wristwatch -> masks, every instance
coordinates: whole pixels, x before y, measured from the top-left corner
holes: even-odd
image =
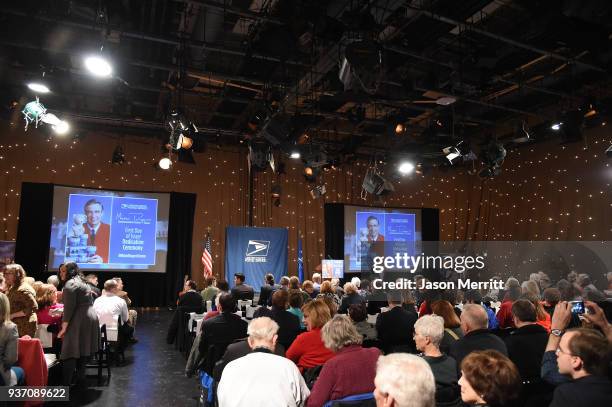
[[[557,329],[552,329],[551,332],[551,334],[557,337],[561,337],[563,333],[563,330]]]

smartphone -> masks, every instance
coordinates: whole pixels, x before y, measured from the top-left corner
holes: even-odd
[[[585,313],[585,309],[584,302],[582,301],[570,301],[571,307],[571,312],[575,314],[582,315]]]

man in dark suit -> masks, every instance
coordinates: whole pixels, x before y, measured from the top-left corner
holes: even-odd
[[[200,293],[196,291],[197,287],[195,281],[191,280],[186,280],[184,288],[185,292],[179,298],[177,306],[187,306],[194,307],[203,306],[203,301],[202,297]]]
[[[273,292],[280,288],[279,286],[275,285],[274,276],[270,273],[265,274],[265,284],[262,286],[257,304],[261,306],[266,306],[270,304]]]
[[[266,316],[274,320],[279,326],[277,343],[281,344],[286,350],[290,347],[294,340],[301,331],[299,318],[286,310],[289,297],[288,291],[282,290],[277,290],[272,297],[272,309],[270,310],[266,307],[260,307],[254,314],[254,318]]]
[[[517,328],[511,334],[504,338],[509,357],[516,365],[523,381],[539,381],[540,377],[541,363],[548,339],[548,333],[545,328],[536,323],[537,319],[536,311],[534,306],[530,301],[523,299],[519,299],[512,304],[512,312],[514,324]]]
[[[235,287],[231,289],[231,293],[235,300],[253,300],[254,296],[254,289],[250,286],[245,283],[245,275],[241,273],[237,273],[234,275],[234,279]]]
[[[220,314],[203,322],[201,326],[201,332],[200,351],[202,355],[206,355],[205,360],[206,365],[205,370],[212,375],[212,369],[217,360],[223,355],[228,345],[238,339],[246,337],[248,324],[234,313],[236,310],[237,300],[230,294],[224,293],[219,296],[219,303],[218,307]],[[213,354],[209,354],[210,346],[215,346]]]
[[[378,338],[381,343],[382,349],[386,354],[396,352],[414,352],[416,348],[413,337],[415,323],[418,318],[417,312],[410,312],[401,307],[402,300],[400,292],[391,292],[387,295],[389,310],[378,315],[376,322],[376,327],[378,334]]]
[[[602,334],[594,329],[579,328],[570,330],[563,334],[556,351],[559,373],[570,376],[573,381],[558,386],[554,392],[553,400],[549,407],[583,407],[606,406],[612,405],[612,383],[606,374],[610,357],[610,344]]]
[[[490,333],[487,328],[488,324],[488,316],[486,311],[482,305],[474,304],[465,304],[460,318],[461,322],[461,327],[466,336],[452,343],[449,353],[457,362],[458,369],[464,357],[473,351],[480,350],[496,350],[507,356],[507,349],[505,343],[498,337]]]

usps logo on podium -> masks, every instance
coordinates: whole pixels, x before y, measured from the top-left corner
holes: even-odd
[[[245,262],[267,262],[267,257],[270,245],[270,241],[260,240],[249,240],[247,247],[245,258]]]

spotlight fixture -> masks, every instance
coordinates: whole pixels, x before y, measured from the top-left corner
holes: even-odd
[[[395,190],[393,185],[379,174],[372,170],[368,170],[365,176],[362,184],[362,188],[365,192],[379,196],[387,195]]]
[[[325,185],[320,185],[313,187],[310,191],[311,196],[313,199],[317,199],[323,197],[326,193],[326,189]]]
[[[181,149],[189,150],[193,145],[193,139],[183,134],[180,134],[177,140],[175,147],[176,150]]]
[[[313,168],[308,166],[304,168],[304,175],[308,177],[309,177],[313,176],[314,172]]]
[[[273,198],[280,198],[281,194],[281,186],[279,185],[274,185],[271,189],[271,194]]]
[[[523,121],[521,125],[521,129],[518,132],[517,137],[512,140],[513,142],[517,144],[521,144],[526,143],[532,140],[529,130],[525,121]]]
[[[53,130],[59,135],[65,134],[69,131],[70,127],[68,123],[60,119],[52,113],[48,113],[47,110],[37,97],[37,99],[26,104],[22,112],[25,122],[25,131],[27,131],[30,123],[34,123],[36,129],[41,122],[52,126]]]
[[[499,175],[501,172],[501,168],[507,153],[505,147],[500,143],[492,142],[482,154],[482,160],[486,167],[479,172],[479,176],[482,178],[488,178]]]
[[[168,157],[164,157],[160,159],[158,163],[159,168],[163,170],[169,170],[172,165],[172,160]]]
[[[610,148],[609,146],[605,153],[608,158],[612,158],[612,145],[610,145]]]
[[[300,152],[296,150],[295,150],[290,153],[290,158],[295,159],[299,159],[301,156]]]
[[[396,135],[400,135],[404,133],[405,129],[405,127],[403,123],[397,123],[394,130]]]
[[[84,61],[85,66],[94,76],[101,77],[111,77],[113,69],[109,61],[101,56],[96,56],[92,55],[86,57]]]
[[[122,145],[117,145],[113,152],[112,157],[112,161],[111,159],[112,164],[118,165],[122,165],[123,164],[125,159],[125,155],[121,146]]]
[[[447,106],[452,104],[456,102],[457,99],[455,97],[449,96],[444,96],[437,99],[436,99],[435,103],[442,106]]]
[[[398,169],[398,170],[401,174],[405,175],[409,174],[413,172],[415,168],[414,164],[408,161],[404,161],[399,164]]]
[[[442,151],[446,158],[450,163],[452,165],[456,164],[461,158],[461,154],[459,150],[456,146],[451,146],[444,148]]]
[[[27,84],[28,88],[38,94],[38,93],[45,94],[50,92],[50,91],[49,87],[45,84],[40,82],[31,82]]]
[[[70,129],[70,126],[68,122],[61,120],[57,123],[58,124],[52,125],[52,129],[54,130],[56,134],[60,135],[64,135],[68,133]]]

